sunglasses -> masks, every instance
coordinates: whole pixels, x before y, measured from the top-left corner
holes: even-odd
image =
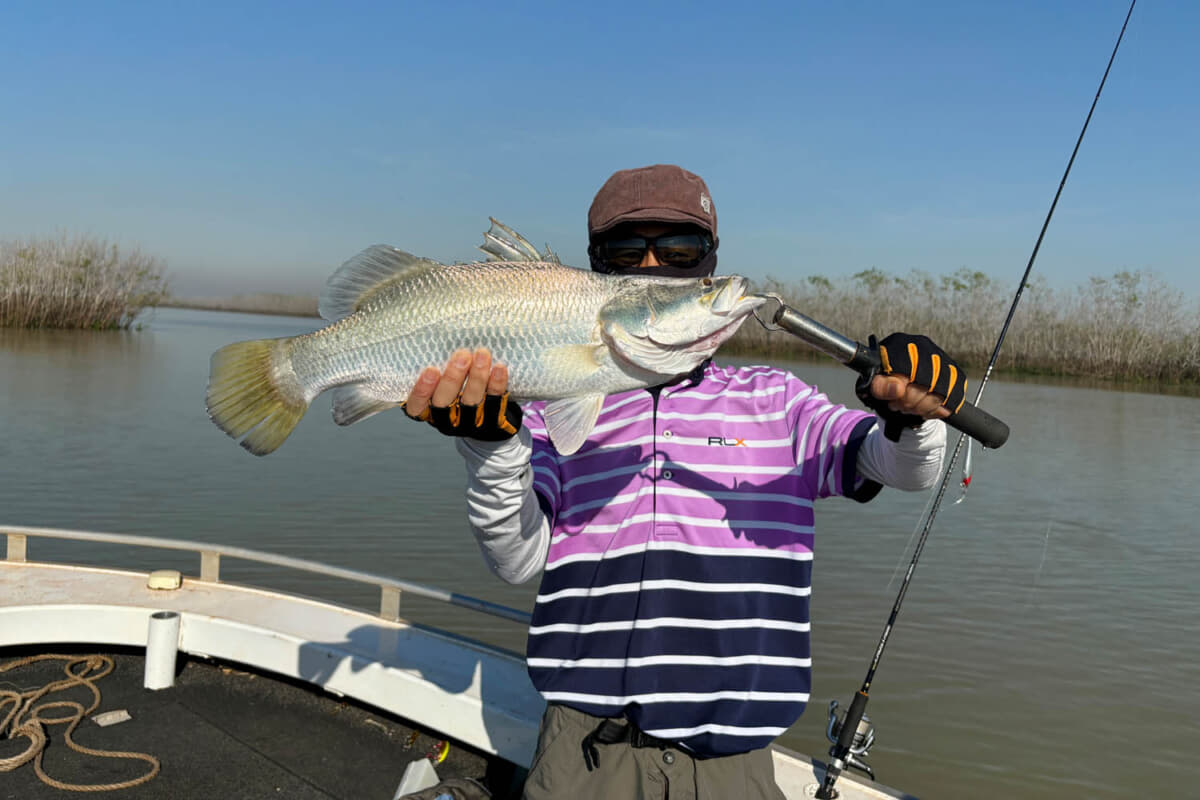
[[[658,261],[665,265],[680,267],[695,267],[712,249],[712,240],[709,235],[701,233],[676,233],[653,237],[625,236],[593,243],[593,253],[600,261],[614,268],[627,268],[639,266],[647,251],[652,248]]]

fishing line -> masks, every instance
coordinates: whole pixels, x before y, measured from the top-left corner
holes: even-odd
[[[931,511],[935,496],[931,493],[927,497],[922,511],[914,525],[910,534],[903,548],[897,557],[889,582],[885,588],[889,590],[893,587],[904,566],[905,562],[911,559],[910,553],[916,540],[922,529],[922,522]]]
[[[1025,609],[1028,610],[1032,607],[1045,562],[1048,551],[1049,538],[1052,524],[1052,521],[1047,521],[1043,548],[1040,560],[1033,579],[1027,599]]]
[[[849,765],[870,770],[856,755],[865,755],[874,737],[874,731],[862,724],[871,685],[935,518],[950,482],[957,459],[967,437],[960,435],[938,487],[892,609],[877,646],[862,686],[856,694],[844,719],[839,722],[836,716],[837,701],[831,702],[828,734],[834,744],[830,751],[831,763],[827,765],[824,779],[815,796],[824,800],[831,800],[838,796],[834,787],[840,774]],[[1132,0],[1098,87],[1030,256],[975,397],[977,407],[996,363],[1048,227],[1114,62],[1136,2]]]

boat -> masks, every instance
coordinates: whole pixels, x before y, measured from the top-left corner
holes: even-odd
[[[397,798],[417,789],[466,782],[497,798],[517,798],[534,752],[544,701],[530,683],[521,654],[404,617],[406,597],[457,606],[498,621],[528,625],[528,613],[466,595],[317,562],[236,547],[165,538],[49,528],[2,526],[7,556],[0,564],[0,720],[18,722],[19,690],[34,694],[17,670],[40,669],[44,684],[76,683],[67,689],[96,699],[72,713],[38,711],[48,743],[39,747],[33,724],[11,737],[0,752],[1,784],[16,797],[58,797],[65,786],[110,792],[114,797],[226,798]],[[249,562],[260,572],[283,571],[339,579],[373,590],[378,606],[368,609],[226,579],[221,570],[230,562]],[[773,751],[778,786],[789,800],[812,797],[825,776],[823,762],[777,746]],[[912,797],[869,780],[844,772],[836,785],[843,800]],[[186,568],[132,569],[91,555],[103,551],[118,563],[132,547]],[[68,551],[86,542],[90,562],[33,559],[36,550]],[[55,706],[53,693],[38,700]]]

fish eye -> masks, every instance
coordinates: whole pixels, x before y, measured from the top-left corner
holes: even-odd
[[[713,285],[713,281],[710,277],[706,277],[702,279],[702,285],[706,288],[711,288]]]

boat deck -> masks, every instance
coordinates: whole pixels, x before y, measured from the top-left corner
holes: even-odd
[[[497,800],[514,796],[534,751],[544,700],[533,689],[520,656],[437,629],[410,623],[398,616],[403,591],[526,622],[521,612],[391,579],[242,549],[142,537],[49,529],[7,528],[8,558],[0,563],[0,667],[25,655],[60,652],[118,654],[117,668],[100,682],[103,701],[96,713],[126,708],[132,719],[108,728],[86,719],[76,732],[79,744],[105,750],[126,749],[148,753],[162,760],[162,772],[146,784],[108,794],[115,797],[226,798],[393,798],[407,763],[424,756],[441,738],[453,742],[449,759],[438,767],[439,777],[484,777]],[[199,577],[179,576],[166,588],[157,588],[145,572],[27,560],[27,539],[55,538],[194,551],[202,557]],[[219,573],[220,557],[244,559],[358,580],[381,589],[381,609],[377,614],[271,590],[222,582]],[[146,773],[147,762],[85,757],[66,748],[59,725],[46,752],[46,772],[64,782],[122,782]],[[154,692],[143,688],[143,661],[151,617],[178,614],[178,675],[175,686]],[[803,755],[773,748],[777,783],[788,798],[811,797],[824,775],[823,766]],[[0,800],[64,796],[61,790],[48,788],[27,764],[0,778]],[[845,774],[837,784],[843,800],[912,800],[906,794]],[[62,676],[62,663],[39,666],[40,674],[0,672],[0,689],[24,688]],[[26,740],[0,741],[0,762],[24,752]]]
[[[438,745],[439,735],[375,710],[296,682],[250,672],[239,666],[190,657],[181,659],[174,687],[157,691],[143,689],[143,659],[133,652],[107,652],[114,660],[114,671],[96,682],[102,701],[94,714],[125,709],[132,719],[105,727],[85,719],[73,735],[76,743],[101,750],[142,752],[160,760],[160,773],[144,784],[103,794],[114,798],[253,798],[284,797],[293,800],[392,798],[408,763],[422,757]],[[148,773],[150,766],[146,761],[96,757],[72,751],[63,740],[65,724],[50,726],[43,764],[46,773],[62,782],[94,784],[123,782]],[[504,797],[512,788],[514,773],[512,766],[455,744],[437,770],[440,777],[470,777],[486,782],[497,797]],[[10,800],[69,796],[39,780],[32,764],[26,764],[0,778],[0,797]],[[64,661],[45,661],[0,674],[0,688],[33,688],[63,678]],[[47,648],[0,648],[0,666]],[[22,738],[0,742],[0,759],[23,752],[30,740]],[[73,699],[86,705],[93,699],[88,689],[76,687],[45,700]],[[99,652],[96,648],[54,648],[54,652],[89,654]]]
[[[444,632],[356,610],[262,589],[185,577],[178,589],[148,589],[146,573],[56,564],[0,561],[0,647],[40,644],[49,653],[61,642],[144,648],[150,615],[160,610],[180,613],[179,653],[205,656],[308,682],[336,695],[360,698],[393,715],[440,726],[441,734],[519,764],[528,764],[536,744],[537,726],[545,704],[529,682],[522,658]]]

